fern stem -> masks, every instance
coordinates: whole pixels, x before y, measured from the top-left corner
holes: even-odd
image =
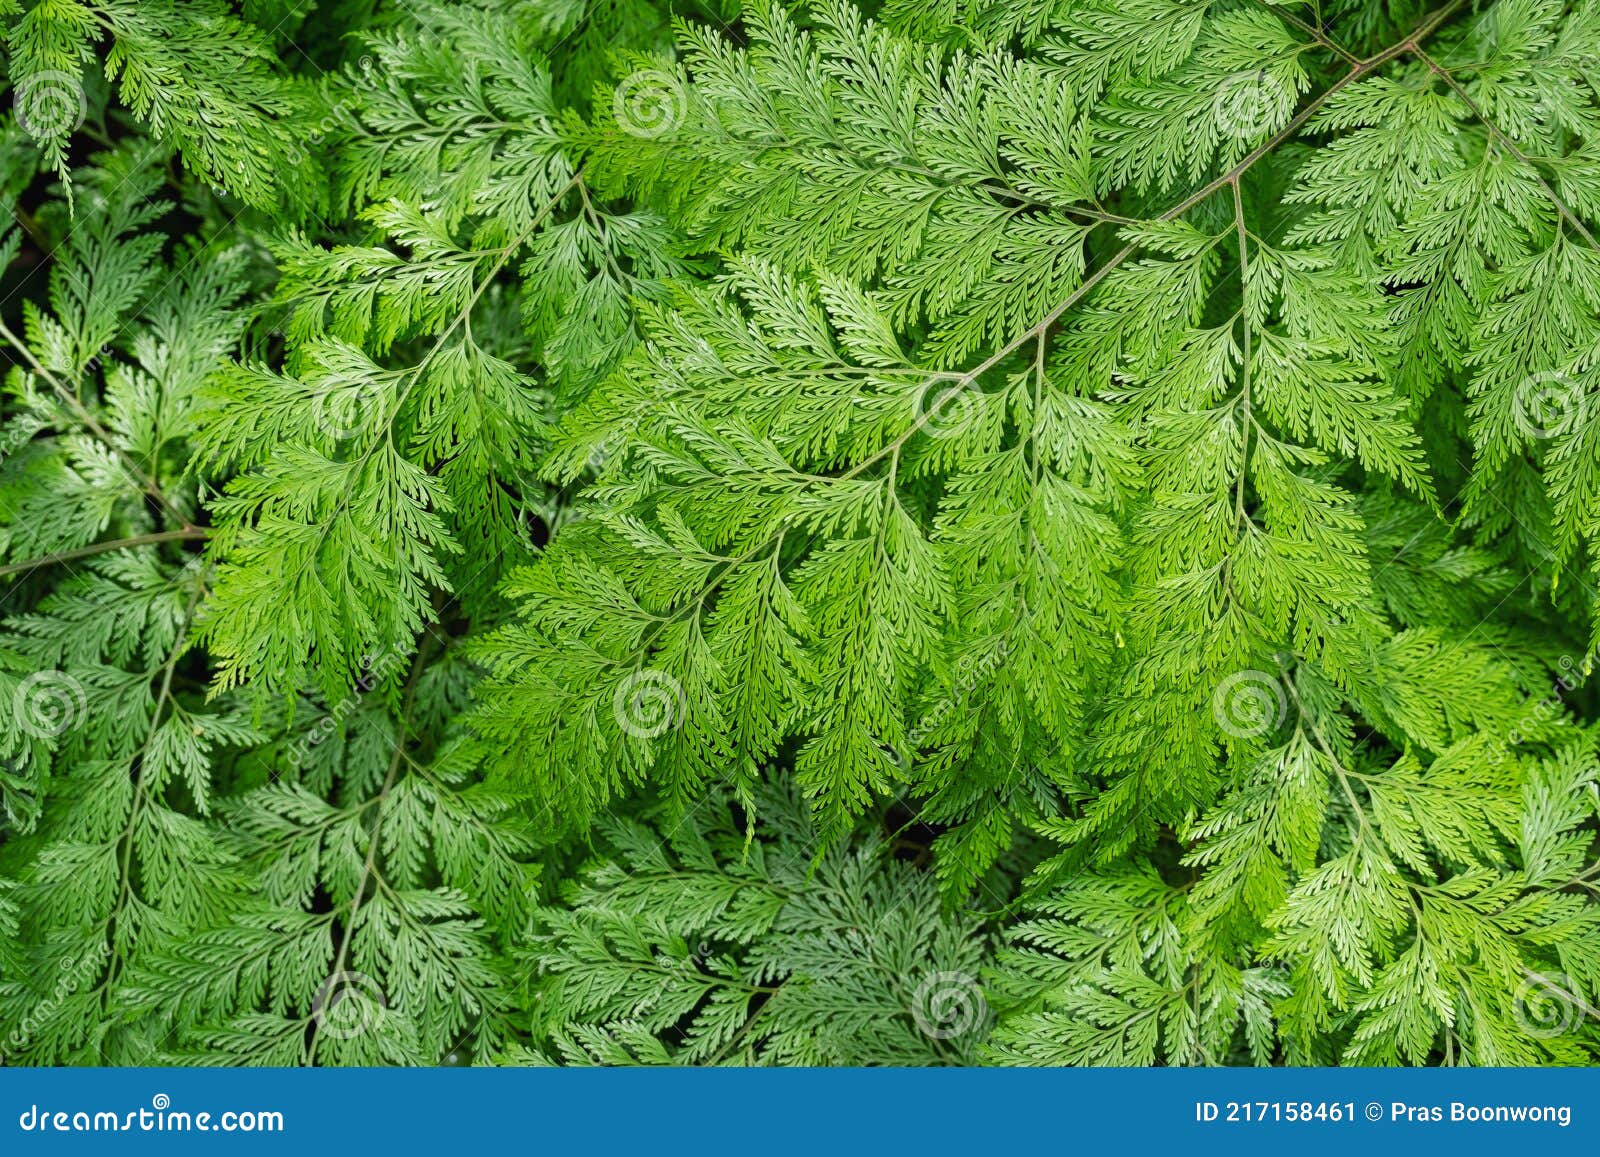
[[[34,372],[45,381],[81,422],[120,460],[144,493],[164,509],[176,521],[186,526],[190,522],[173,504],[162,490],[157,480],[143,469],[129,453],[121,447],[111,434],[88,409],[73,391],[39,361],[30,347],[17,336],[4,322],[0,320],[0,337],[19,352]]]
[[[499,254],[463,309],[436,339],[418,364],[405,372],[408,382],[397,394],[392,412],[387,415],[382,438],[375,438],[354,464],[349,477],[357,478],[383,442],[392,442],[394,425],[401,410],[429,367],[458,328],[470,324],[470,316],[495,278],[566,196],[584,177],[580,167],[538,213],[524,230],[504,248],[484,252]],[[323,523],[316,547],[308,552],[288,585],[297,586],[318,556],[337,522],[345,514],[351,500],[353,487],[347,483],[328,517]]]
[[[1249,455],[1252,414],[1252,380],[1253,338],[1249,300],[1249,279],[1248,232],[1246,225],[1240,183],[1237,177],[1232,183],[1232,194],[1236,232],[1239,249],[1238,259],[1240,276],[1242,341],[1243,353],[1240,401],[1243,416],[1240,467],[1236,486],[1234,534],[1239,534],[1245,520],[1245,497]]]
[[[375,804],[375,812],[368,838],[368,847],[361,872],[354,888],[346,919],[340,931],[340,940],[329,976],[330,982],[344,973],[357,918],[369,880],[374,878],[384,816],[384,807],[394,787],[406,757],[404,747],[408,739],[410,720],[421,675],[428,665],[427,651],[434,637],[431,632],[425,631],[408,676],[400,709],[396,717],[396,732],[393,752],[384,780],[377,795],[361,808]],[[314,1066],[322,1033],[314,1033],[307,1053],[306,1066]]]
[[[1466,4],[1466,0],[1452,0],[1401,41],[1362,61],[1302,108],[1284,127],[1248,154],[1231,169],[1212,180],[1155,219],[1162,222],[1173,221],[1207,201],[1213,194],[1235,183],[1256,164],[1296,136],[1333,96],[1408,52],[1420,51],[1418,45]],[[1045,314],[1038,323],[1012,338],[976,366],[958,376],[964,384],[970,384],[1000,364],[1029,341],[1046,334],[1055,323],[1141,248],[1136,242],[1124,246],[1084,279],[1072,293]],[[894,441],[841,476],[841,480],[850,480],[895,452],[922,430],[933,414],[921,414],[915,423]]]
[[[0,565],[0,577],[118,550],[177,541],[199,541],[208,538],[210,531],[205,527],[185,526],[180,529],[156,532],[96,543],[82,547],[41,556],[10,564]]]
[[[134,895],[133,854],[140,818],[150,798],[149,787],[150,776],[144,764],[149,750],[166,717],[166,708],[172,701],[172,689],[177,665],[189,648],[190,642],[187,632],[204,589],[197,583],[184,611],[183,625],[161,670],[161,683],[152,712],[149,729],[132,762],[137,764],[137,774],[126,825],[119,839],[120,846],[118,854],[120,885],[117,901],[104,922],[106,942],[112,949],[104,977],[94,993],[103,999],[109,994],[124,970],[126,960],[115,951],[118,928]]]
[[[1516,144],[1508,135],[1492,122],[1452,74],[1418,45],[1411,50],[1466,106],[1474,117],[1483,125],[1489,136],[1529,170],[1559,213],[1584,239],[1592,249],[1600,253],[1600,244],[1588,228],[1539,170],[1533,159]]]
[[[1264,7],[1276,17],[1292,25],[1309,35],[1317,44],[1341,58],[1353,66],[1360,66],[1362,59],[1335,41],[1318,25],[1314,25],[1283,8],[1263,0]]]

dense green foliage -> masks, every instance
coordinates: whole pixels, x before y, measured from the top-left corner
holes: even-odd
[[[8,109],[0,123],[0,353],[0,1059],[9,1064],[1588,1064],[1600,1050],[1600,539],[1600,6],[1563,0],[760,0],[0,0]]]

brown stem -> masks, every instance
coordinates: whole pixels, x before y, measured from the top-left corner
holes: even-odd
[[[1263,1],[1270,12],[1278,18],[1303,31],[1322,47],[1340,57],[1353,66],[1359,66],[1362,62],[1360,58],[1334,40],[1319,26],[1304,20],[1285,9]]]
[[[175,541],[196,541],[205,539],[210,533],[208,528],[189,526],[179,529],[150,533],[102,542],[0,566],[0,577],[116,550]]]
[[[1408,52],[1420,52],[1420,44],[1465,4],[1467,0],[1452,0],[1401,41],[1364,60],[1301,109],[1283,128],[1244,157],[1239,163],[1157,217],[1156,221],[1171,221],[1192,210],[1220,190],[1233,185],[1259,161],[1295,136],[1334,95]],[[971,383],[1009,357],[1029,341],[1045,334],[1065,313],[1079,303],[1140,247],[1131,243],[1114,254],[1036,324],[1004,344],[989,357],[967,372],[939,374]],[[899,449],[926,425],[935,407],[889,445],[840,477],[848,481]]]

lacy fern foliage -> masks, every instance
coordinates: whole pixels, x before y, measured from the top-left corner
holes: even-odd
[[[1566,0],[1124,0],[754,1],[0,0],[10,111],[0,122],[0,350],[0,1058],[11,1064],[1590,1064],[1600,1052],[1600,704],[1591,685],[1600,609],[1600,8]]]

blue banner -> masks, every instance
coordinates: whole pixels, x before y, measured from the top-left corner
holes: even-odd
[[[1492,1070],[1250,1069],[1206,1070],[740,1070],[402,1069],[366,1070],[0,1069],[0,1153],[175,1151],[185,1149],[272,1151],[455,1152],[463,1142],[504,1144],[514,1152],[696,1154],[729,1150],[758,1155],[800,1153],[985,1154],[1027,1147],[1041,1153],[1072,1153],[1103,1145],[1115,1152],[1241,1153],[1272,1150],[1294,1155],[1409,1152],[1445,1144],[1453,1154],[1533,1147],[1539,1153],[1596,1153],[1600,1143],[1600,1071],[1589,1069]]]

